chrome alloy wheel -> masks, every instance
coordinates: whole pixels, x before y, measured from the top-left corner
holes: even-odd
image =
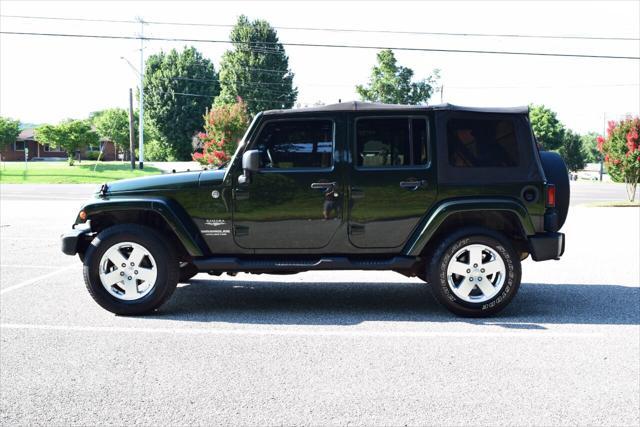
[[[504,261],[497,251],[488,246],[481,244],[470,244],[457,251],[450,260],[447,267],[447,282],[452,292],[461,300],[472,303],[483,303],[495,297],[501,290],[506,280],[506,269]]]
[[[120,242],[110,247],[101,258],[99,266],[99,278],[104,288],[113,296],[120,300],[131,301],[142,298],[150,292],[155,285],[157,277],[157,265],[151,253],[140,244],[132,242]]]

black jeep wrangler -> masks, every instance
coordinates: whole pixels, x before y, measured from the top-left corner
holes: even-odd
[[[422,107],[351,102],[310,109],[264,111],[255,117],[232,160],[222,169],[171,174],[105,183],[94,199],[82,207],[70,232],[62,236],[62,252],[71,255],[78,254],[83,262],[85,283],[95,301],[110,312],[127,315],[142,314],[156,309],[170,297],[178,282],[187,281],[200,271],[215,275],[223,273],[289,274],[312,270],[392,270],[407,276],[416,276],[428,283],[436,298],[452,312],[465,316],[488,316],[504,308],[517,293],[521,278],[521,261],[530,255],[536,261],[559,259],[564,250],[564,235],[558,232],[567,217],[569,202],[569,181],[565,164],[556,153],[539,152],[531,130],[527,108],[499,109],[466,108],[450,105]]]

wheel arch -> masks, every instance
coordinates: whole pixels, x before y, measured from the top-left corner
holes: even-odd
[[[445,201],[439,204],[425,216],[403,249],[403,253],[410,256],[421,256],[428,252],[445,236],[463,227],[473,226],[486,228],[501,233],[511,240],[515,249],[523,252],[527,251],[527,236],[535,234],[535,229],[526,209],[520,202],[508,198],[501,199],[494,198],[490,199],[465,199]]]
[[[91,222],[92,231],[99,232],[113,225],[126,223],[143,225],[157,230],[170,240],[176,249],[180,257],[186,260],[196,257],[207,255],[206,245],[195,225],[183,208],[171,200],[162,198],[117,199],[112,198],[99,201],[85,205],[82,209],[86,214],[86,219]],[[75,222],[80,223],[80,217]]]

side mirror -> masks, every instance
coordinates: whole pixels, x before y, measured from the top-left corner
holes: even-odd
[[[250,182],[251,173],[258,171],[260,166],[260,152],[257,150],[248,150],[243,154],[242,161],[243,175],[238,177],[238,183],[242,185]]]
[[[242,162],[242,166],[244,171],[255,172],[259,170],[260,164],[260,152],[257,150],[248,150],[243,155]]]

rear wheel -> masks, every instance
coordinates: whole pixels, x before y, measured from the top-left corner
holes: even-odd
[[[111,227],[98,234],[87,250],[84,257],[84,275],[85,283],[91,295],[98,304],[107,310],[119,315],[132,315],[148,313],[156,309],[168,299],[176,288],[179,272],[175,252],[165,239],[153,230],[143,226],[128,224]]]
[[[468,228],[455,233],[442,241],[434,253],[427,273],[433,294],[447,309],[459,315],[470,317],[482,317],[491,315],[500,311],[513,299],[520,285],[521,273],[520,259],[508,240],[498,233],[491,230],[480,228]]]

